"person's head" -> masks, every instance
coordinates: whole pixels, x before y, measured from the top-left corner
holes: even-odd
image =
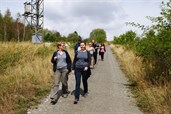
[[[65,49],[65,42],[61,42],[61,45],[64,46]]]
[[[89,47],[92,47],[92,43],[89,43]]]
[[[82,41],[80,37],[78,40],[78,43],[81,43]]]
[[[86,43],[85,42],[81,42],[80,45],[80,47],[82,51],[86,50]]]
[[[63,43],[59,43],[58,42],[57,47],[59,50],[64,50],[65,46]]]
[[[93,41],[92,39],[92,43],[95,43],[94,39]]]

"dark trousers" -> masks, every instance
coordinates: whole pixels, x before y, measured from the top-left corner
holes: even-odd
[[[100,55],[101,55],[101,60],[104,60],[104,53],[102,51]]]
[[[89,76],[88,75],[87,71],[85,71],[82,69],[76,68],[75,71],[75,78],[76,82],[75,91],[75,98],[79,99],[80,93],[80,87],[81,81],[81,77],[82,75],[82,80],[84,89],[84,93],[87,93],[88,91],[88,82],[87,81]]]
[[[97,62],[97,52],[94,52],[93,56],[94,58],[94,64],[98,63]]]

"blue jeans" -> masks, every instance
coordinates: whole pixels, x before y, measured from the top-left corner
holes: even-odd
[[[82,80],[84,89],[84,93],[87,93],[88,91],[88,85],[87,80],[89,77],[87,71],[84,71],[84,69],[76,68],[75,69],[75,78],[76,82],[75,91],[75,98],[79,100],[80,92],[81,77],[82,75]]]

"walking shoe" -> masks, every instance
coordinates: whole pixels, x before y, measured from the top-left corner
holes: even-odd
[[[83,96],[86,97],[88,96],[88,91],[86,94],[85,92]]]
[[[62,97],[67,98],[68,96],[68,94],[63,94]]]
[[[77,104],[78,103],[78,99],[75,99],[74,102],[74,104]]]
[[[58,100],[52,99],[51,102],[52,105],[55,105],[57,101]]]
[[[67,90],[67,94],[70,94],[70,91]]]

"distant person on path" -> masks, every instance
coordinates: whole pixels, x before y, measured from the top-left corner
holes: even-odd
[[[75,97],[74,104],[77,104],[79,100],[80,94],[80,90],[81,78],[82,76],[82,80],[84,89],[84,96],[86,97],[88,94],[88,85],[87,81],[91,74],[91,71],[89,67],[90,67],[91,61],[91,57],[90,53],[86,50],[86,44],[83,42],[81,42],[80,45],[81,50],[76,53],[74,59],[73,65],[73,69],[75,73],[76,86],[75,87]]]
[[[93,43],[89,43],[89,48],[87,49],[90,53],[91,57],[91,63],[90,68],[94,68],[94,54],[95,50],[92,44]]]
[[[94,47],[95,51],[93,55],[94,57],[94,64],[98,63],[97,62],[97,58],[99,45],[97,43],[97,41],[96,43],[93,39],[92,42],[92,46]]]
[[[102,43],[99,50],[99,54],[101,57],[102,62],[104,59],[104,54],[106,51],[106,49],[104,43]]]
[[[67,80],[68,82],[68,75],[70,71],[71,73],[71,60],[70,56],[67,51],[64,50],[64,44],[60,43],[61,44],[57,44],[57,51],[55,51],[52,57],[51,62],[53,63],[54,77],[54,85],[51,91],[50,97],[52,105],[53,103],[54,105],[57,101],[59,88],[60,81],[62,82],[62,86],[63,96],[65,99],[68,95],[68,85]]]
[[[75,55],[77,51],[81,49],[78,48],[80,48],[81,36],[77,43],[74,47],[74,53]]]

